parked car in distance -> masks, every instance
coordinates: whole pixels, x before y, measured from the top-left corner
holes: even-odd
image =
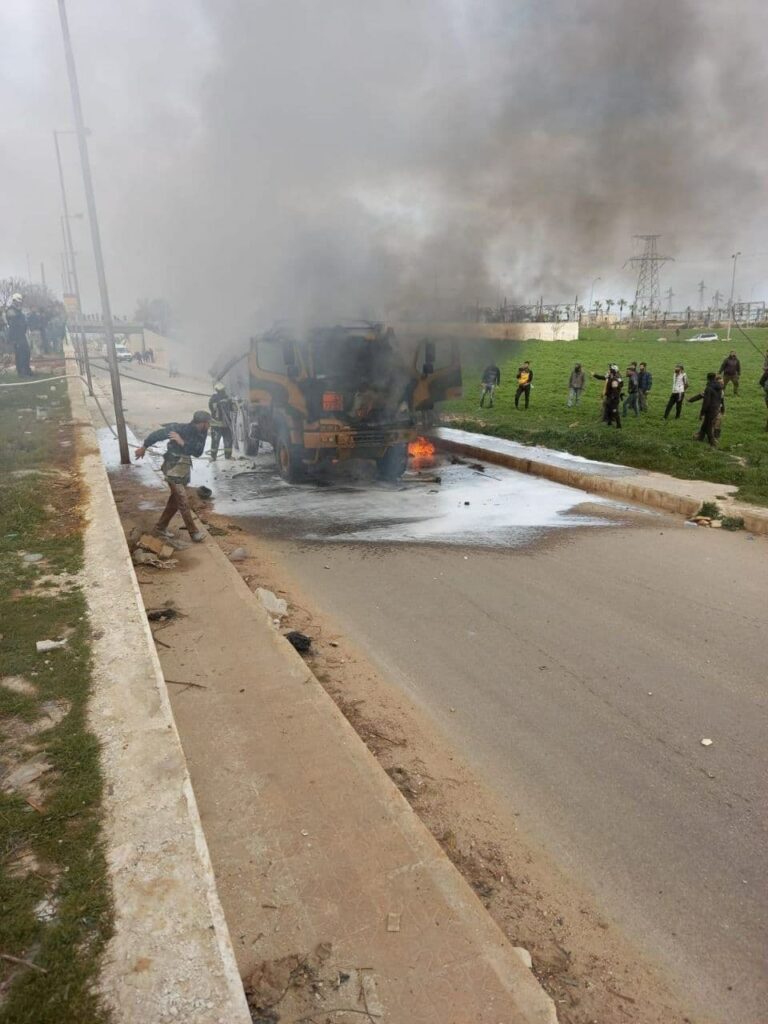
[[[689,339],[690,341],[699,342],[719,341],[719,337],[717,333],[711,332],[702,332]]]
[[[125,344],[117,343],[115,347],[116,354],[118,361],[131,361],[133,357],[133,354]]]

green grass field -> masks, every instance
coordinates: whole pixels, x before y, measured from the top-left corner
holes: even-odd
[[[740,500],[768,505],[768,412],[763,391],[758,385],[768,340],[768,329],[750,329],[748,334],[761,351],[757,351],[740,333],[733,331],[731,343],[743,364],[739,397],[732,397],[729,385],[720,448],[714,449],[693,439],[693,433],[698,429],[699,403],[685,404],[680,420],[662,418],[671,389],[674,366],[679,360],[684,366],[690,380],[689,396],[701,391],[708,371],[717,371],[730,346],[724,341],[701,343],[686,340],[697,331],[682,332],[679,339],[672,332],[596,328],[583,330],[581,339],[571,342],[505,342],[467,343],[462,350],[464,399],[443,404],[441,410],[454,426],[562,450],[587,457],[668,473],[680,477],[738,485]],[[636,419],[630,411],[620,431],[600,423],[602,381],[588,380],[579,408],[566,407],[570,370],[580,361],[587,372],[605,373],[608,362],[616,362],[623,373],[632,360],[645,361],[654,376],[648,411]],[[479,409],[480,375],[491,358],[500,367],[503,381],[492,410]],[[524,359],[530,360],[535,374],[529,411],[514,410],[517,368]]]
[[[101,833],[101,773],[97,741],[87,725],[87,706],[90,690],[90,636],[85,596],[76,576],[69,586],[56,584],[82,569],[81,494],[76,477],[69,400],[64,382],[0,390],[0,622],[0,775],[28,768],[37,757],[45,762],[36,788],[22,782],[0,789],[0,1023],[5,1024],[104,1024],[109,1017],[95,989],[101,953],[112,929],[112,912]],[[67,636],[66,648],[43,654],[36,651],[36,640]],[[40,559],[28,564],[23,553],[32,553]]]

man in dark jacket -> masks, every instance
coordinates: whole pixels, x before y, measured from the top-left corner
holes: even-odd
[[[519,409],[519,401],[521,396],[524,396],[524,401],[525,409],[529,408],[530,393],[533,380],[533,373],[529,361],[525,361],[518,371],[517,376],[517,388],[514,399],[515,407]]]
[[[190,480],[192,459],[203,455],[210,421],[210,414],[206,411],[196,411],[190,423],[169,423],[149,434],[141,446],[134,451],[137,459],[143,458],[148,448],[161,441],[169,440],[161,469],[171,493],[165,508],[155,528],[155,532],[166,537],[171,537],[168,526],[176,512],[180,513],[191,539],[200,543],[205,537],[196,527],[188,502],[186,487]]]
[[[604,375],[592,373],[592,378],[606,382],[603,397],[603,413],[602,418],[604,423],[610,426],[615,422],[617,429],[621,429],[620,405],[622,396],[623,381],[620,375],[618,365],[610,364],[608,373]]]
[[[500,369],[493,363],[485,367],[481,378],[481,393],[480,408],[484,407],[485,398],[489,397],[489,407],[493,407],[494,403],[494,392],[496,387],[500,385],[501,381],[501,376]]]
[[[221,440],[224,446],[224,457],[228,460],[232,459],[233,432],[232,425],[235,409],[234,402],[227,392],[225,386],[222,382],[217,382],[214,386],[214,391],[209,400],[208,404],[211,415],[210,427],[211,431],[210,457],[212,461],[216,461]]]
[[[723,392],[727,386],[728,382],[732,383],[734,395],[738,395],[739,382],[741,371],[740,361],[736,355],[735,351],[731,351],[729,355],[723,360],[719,372],[723,375],[724,381]]]
[[[759,381],[760,388],[763,388],[764,392],[766,406],[768,409],[768,355],[767,353],[762,375]],[[768,431],[768,421],[767,419],[765,430]]]
[[[646,363],[642,362],[638,364],[638,401],[640,412],[646,412],[648,407],[647,401],[647,397],[652,387],[653,378],[651,373],[647,368]]]
[[[702,392],[689,398],[688,402],[702,401],[702,405],[700,414],[701,426],[698,435],[698,441],[707,440],[711,447],[717,447],[715,433],[718,420],[724,412],[724,389],[714,372],[709,372],[707,376],[706,386]]]
[[[27,335],[28,327],[28,320],[22,309],[23,298],[21,294],[15,292],[6,311],[6,320],[8,327],[7,338],[14,349],[16,369],[19,377],[33,377],[30,363],[30,347]]]

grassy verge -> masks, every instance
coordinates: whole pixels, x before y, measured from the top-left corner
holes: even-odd
[[[688,395],[699,393],[709,370],[717,370],[730,347],[724,341],[709,343],[688,342],[684,331],[678,340],[671,331],[666,342],[659,331],[583,330],[581,340],[573,342],[491,342],[463,347],[464,399],[443,405],[454,426],[571,452],[583,456],[667,473],[680,477],[737,485],[741,500],[768,505],[768,441],[764,395],[758,384],[764,359],[741,335],[733,334],[731,346],[738,352],[742,365],[740,396],[732,399],[729,385],[720,447],[714,450],[691,437],[698,428],[699,405],[686,403],[680,420],[663,420],[663,411],[670,393],[675,362],[683,362],[691,384]],[[622,431],[606,428],[600,421],[601,382],[589,380],[579,407],[566,407],[568,377],[575,363],[580,361],[588,371],[605,372],[607,362],[617,362],[623,373],[630,360],[646,361],[654,377],[647,415],[624,417]],[[493,410],[478,409],[480,372],[492,357],[502,371],[502,385]],[[529,411],[515,410],[513,401],[517,368],[524,359],[530,360],[535,374]],[[768,330],[750,330],[749,335],[763,351],[768,343]]]
[[[111,909],[101,837],[101,778],[97,744],[85,721],[90,682],[89,632],[85,600],[76,575],[83,566],[79,490],[74,472],[74,443],[64,382],[0,391],[0,633],[0,963],[0,1020],[6,1024],[102,1024],[109,1019],[94,990],[100,955],[111,931]],[[66,647],[38,654],[36,640],[67,637]],[[24,554],[43,557],[25,561]]]

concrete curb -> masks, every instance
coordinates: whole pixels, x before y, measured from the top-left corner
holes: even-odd
[[[566,458],[555,451],[540,455],[531,454],[523,444],[493,437],[440,427],[430,435],[440,449],[474,459],[492,463],[523,473],[542,477],[561,484],[624,501],[646,505],[669,512],[690,517],[698,511],[704,501],[716,501],[726,515],[742,517],[747,531],[768,536],[768,509],[740,503],[722,495],[737,490],[733,486],[702,481],[684,480],[653,472],[642,473],[629,467],[604,465],[586,460],[566,465]]]
[[[192,787],[134,570],[81,386],[69,378],[68,389],[76,429],[81,479],[86,493],[85,565],[86,595],[94,638],[92,653],[94,688],[89,711],[90,725],[100,742],[105,784],[105,841],[115,913],[115,930],[103,962],[100,989],[116,1023],[184,1021],[188,1024],[250,1024],[251,1020],[215,881]]]

